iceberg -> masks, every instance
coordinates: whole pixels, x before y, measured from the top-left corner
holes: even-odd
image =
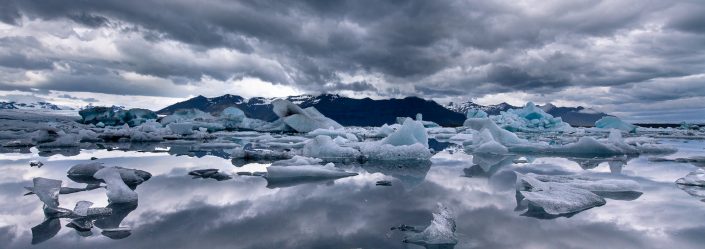
[[[96,107],[90,106],[79,111],[79,115],[80,115],[84,124],[94,124],[99,127],[104,126],[114,126],[126,124],[130,126],[137,126],[149,120],[155,120],[159,117],[155,113],[147,109],[135,108],[127,110],[124,110],[120,107],[112,106],[114,107]]]
[[[240,124],[246,117],[244,112],[238,108],[234,107],[227,107],[221,112],[220,119],[224,126],[229,129],[238,128]]]
[[[472,129],[478,131],[485,129],[487,129],[495,140],[505,146],[527,143],[527,140],[521,139],[515,134],[509,131],[503,129],[498,126],[493,121],[488,118],[469,118],[464,122],[464,126]]]
[[[500,115],[492,116],[491,119],[501,127],[510,131],[538,132],[545,131],[572,131],[575,129],[567,123],[562,121],[561,117],[554,117],[535,105],[533,102],[528,102],[522,109],[511,109],[504,112],[500,112]]]
[[[437,205],[437,211],[433,213],[433,219],[430,225],[420,232],[415,231],[415,229],[399,229],[402,230],[407,230],[405,240],[402,242],[416,244],[428,247],[429,246],[436,246],[434,248],[446,248],[442,246],[445,246],[452,248],[458,241],[455,235],[456,227],[455,221],[450,211],[446,207],[439,203]]]
[[[422,123],[413,120],[409,118],[406,118],[401,127],[396,131],[380,141],[383,144],[387,144],[395,146],[406,145],[420,144],[427,148],[428,148],[428,138],[426,130]]]
[[[303,148],[302,152],[303,156],[310,157],[320,158],[329,161],[334,161],[342,159],[356,159],[360,157],[360,153],[357,149],[349,147],[343,147],[334,142],[329,136],[319,135],[306,143]]]
[[[356,143],[355,146],[367,160],[376,161],[409,160],[428,160],[432,155],[429,148],[428,136],[424,127],[421,122],[407,118],[401,127],[383,139],[378,141]]]
[[[473,137],[473,143],[475,147],[473,151],[474,153],[483,154],[491,154],[502,155],[508,153],[508,149],[504,146],[493,139],[492,135],[488,129],[483,129],[478,135]]]
[[[700,168],[696,170],[677,180],[676,183],[681,185],[694,186],[705,187],[705,170]]]
[[[150,120],[155,120],[158,118],[157,114],[150,110],[138,108],[128,109],[122,116],[122,122],[131,126],[137,126],[142,124]]]
[[[474,108],[470,108],[466,113],[466,117],[469,118],[487,118],[488,116],[488,115],[485,111],[478,109]]]
[[[137,202],[137,193],[132,190],[123,180],[121,176],[121,170],[115,167],[106,167],[97,171],[93,176],[93,177],[97,179],[102,180],[106,183],[106,187],[108,199],[109,203],[130,203]]]
[[[282,99],[278,99],[272,102],[273,111],[284,123],[295,131],[304,133],[312,131],[319,128],[326,129],[340,129],[344,127],[331,119],[326,117],[313,107],[310,107],[303,109],[297,105],[290,102],[290,101]]]
[[[616,117],[612,116],[606,116],[601,118],[595,122],[595,127],[605,129],[618,129],[627,132],[631,133],[635,133],[637,128],[637,126],[627,123]]]

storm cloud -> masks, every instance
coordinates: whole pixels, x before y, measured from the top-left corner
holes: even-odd
[[[235,81],[250,78],[311,93],[330,92],[348,92],[357,96],[396,97],[402,95],[415,95],[442,100],[484,98],[504,94],[521,93],[524,100],[590,105],[613,111],[624,111],[624,106],[653,101],[673,101],[704,96],[699,92],[650,93],[649,89],[660,89],[705,74],[705,3],[694,1],[605,1],[593,0],[571,1],[423,1],[419,0],[377,1],[200,1],[81,1],[59,2],[2,0],[0,14],[0,90],[40,90],[176,97],[238,93],[230,89],[213,90]],[[603,92],[596,101],[571,95],[576,89]],[[630,88],[639,90],[626,99],[618,92]]]

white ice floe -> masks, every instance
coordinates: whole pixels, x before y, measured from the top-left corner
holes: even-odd
[[[267,167],[267,173],[265,177],[269,180],[304,180],[333,179],[354,176],[358,173],[347,172],[341,169],[335,167],[333,163],[329,163],[325,165],[309,165],[287,166],[271,166]]]
[[[677,180],[676,183],[679,184],[683,185],[696,186],[705,187],[705,170],[700,168],[696,170]]]
[[[316,129],[322,128],[323,129],[340,129],[344,127],[331,119],[326,117],[313,107],[310,107],[303,109],[297,105],[290,102],[290,101],[282,99],[278,99],[272,102],[273,112],[280,118],[281,118],[286,125],[299,132],[310,132]]]
[[[123,180],[121,176],[121,173],[118,168],[114,167],[106,167],[97,171],[97,172],[92,176],[97,179],[102,180],[107,184],[106,189],[109,203],[129,203],[136,202],[138,198],[137,193],[132,190],[128,186]]]
[[[547,213],[553,215],[569,214],[581,211],[592,207],[604,205],[606,202],[603,197],[607,198],[629,200],[636,199],[641,195],[639,184],[635,181],[631,180],[613,179],[602,179],[582,176],[568,175],[539,175],[531,173],[524,175],[516,172],[517,176],[516,186],[518,193],[518,201],[523,198],[530,203],[529,208],[540,208]]]
[[[343,147],[334,142],[329,136],[320,135],[308,141],[304,146],[302,152],[303,156],[321,158],[326,160],[333,159],[351,159],[349,158],[355,159],[359,157],[360,153],[357,149],[350,147]]]
[[[323,160],[318,158],[307,157],[301,156],[294,156],[293,158],[289,159],[276,161],[271,164],[271,166],[288,166],[307,165],[317,165],[323,162]]]
[[[606,201],[602,197],[588,190],[579,188],[575,188],[564,184],[551,182],[542,182],[535,178],[530,174],[524,175],[516,172],[517,178],[516,186],[518,202],[522,202],[527,201],[530,212],[537,209],[541,210],[550,215],[558,215],[576,213],[593,207],[605,205]]]
[[[356,135],[348,132],[343,129],[324,129],[320,128],[312,131],[308,133],[309,136],[313,136],[313,137],[317,136],[322,135],[328,136],[332,138],[341,137],[346,139],[350,141],[358,141],[358,139]]]
[[[637,126],[627,123],[616,117],[612,116],[605,116],[595,122],[595,127],[597,128],[610,129],[618,129],[626,132],[630,132],[632,133],[636,132],[637,128]]]
[[[197,109],[181,109],[174,112],[173,114],[164,117],[159,121],[163,125],[167,125],[173,123],[179,123],[195,121],[213,121],[217,119],[210,114]]]
[[[547,154],[554,154],[584,157],[605,157],[621,155],[633,155],[651,153],[672,153],[676,151],[674,147],[666,145],[656,144],[638,144],[634,146],[626,143],[622,137],[621,131],[612,129],[608,138],[604,140],[598,140],[592,137],[580,137],[577,142],[560,145],[536,144],[524,144],[510,147],[510,152],[524,153]]]

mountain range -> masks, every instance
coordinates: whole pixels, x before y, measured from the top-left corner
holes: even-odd
[[[53,110],[72,110],[68,107],[61,107],[54,104],[47,102],[40,101],[36,102],[27,102],[5,101],[0,101],[0,109],[21,109],[30,110],[34,109]]]
[[[388,99],[374,100],[369,98],[359,99],[346,97],[335,94],[322,94],[317,96],[310,95],[291,96],[284,98],[304,108],[314,107],[326,116],[345,126],[378,126],[395,123],[397,117],[414,117],[418,113],[424,114],[422,119],[435,122],[442,126],[451,127],[461,126],[465,119],[465,112],[472,108],[482,109],[490,115],[496,115],[509,109],[520,108],[506,103],[484,106],[472,102],[452,103],[444,106],[433,101],[415,97],[408,97],[401,99]],[[200,96],[176,103],[158,111],[158,114],[166,115],[172,114],[175,110],[192,108],[215,114],[219,113],[227,107],[234,106],[242,110],[249,117],[272,122],[278,118],[272,111],[271,102],[277,98],[252,97],[248,99],[235,95],[226,94],[222,96],[211,98]],[[549,103],[540,107],[549,114],[559,117],[573,126],[592,126],[596,120],[608,114],[581,107],[557,107]]]

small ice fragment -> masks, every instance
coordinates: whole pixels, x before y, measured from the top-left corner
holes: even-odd
[[[127,227],[119,227],[115,228],[106,228],[102,230],[101,234],[109,238],[116,240],[125,238],[131,235],[131,228]]]
[[[392,186],[392,185],[391,181],[385,180],[380,180],[382,181],[377,181],[375,185],[380,186]]]
[[[696,186],[705,187],[705,170],[701,168],[698,169],[677,180],[676,183],[678,184],[692,186]]]
[[[32,167],[36,167],[40,168],[44,165],[41,161],[37,160],[31,160],[29,163],[31,168]]]

